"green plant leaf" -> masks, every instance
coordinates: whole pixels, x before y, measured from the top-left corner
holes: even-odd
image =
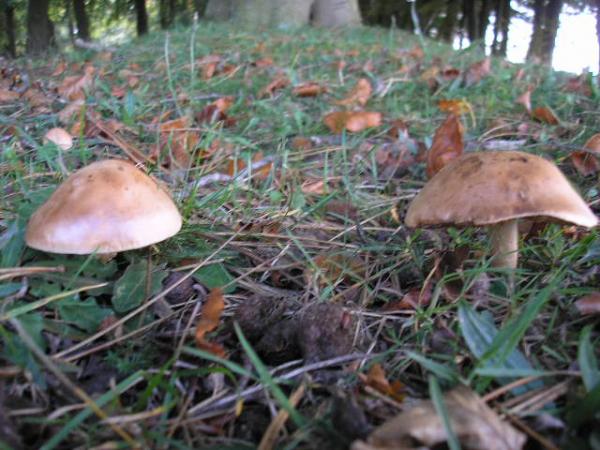
[[[127,268],[121,278],[115,282],[113,293],[112,302],[115,311],[119,313],[124,313],[139,306],[146,296],[146,281],[148,264],[146,260],[139,260],[141,261],[131,263]],[[162,270],[156,270],[152,272],[150,291],[148,295],[152,296],[161,290],[163,279],[168,275],[166,271]]]
[[[104,319],[112,314],[112,310],[108,308],[101,308],[93,297],[83,301],[75,297],[71,297],[60,301],[57,304],[60,316],[64,321],[69,322],[86,331],[91,332],[97,331],[101,323]]]
[[[223,291],[225,294],[233,292],[235,289],[235,284],[229,284],[234,279],[222,264],[212,264],[207,266],[202,267],[195,272],[194,277],[203,285],[207,288],[211,289],[228,285]]]
[[[452,450],[460,450],[461,446],[457,437],[452,428],[451,422],[438,381],[434,375],[429,375],[429,391],[431,399],[437,413],[440,418],[447,436],[447,441],[448,447]]]
[[[25,232],[25,221],[19,218],[9,223],[5,231],[0,237],[0,251],[1,255],[0,264],[1,267],[11,267],[18,266],[25,246],[24,236]]]
[[[593,347],[591,341],[592,326],[590,325],[583,329],[580,336],[578,352],[578,360],[584,384],[588,392],[593,390],[596,386],[600,385],[600,371]]]

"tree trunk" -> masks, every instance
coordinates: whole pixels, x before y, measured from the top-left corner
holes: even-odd
[[[16,47],[15,30],[14,9],[14,5],[9,0],[1,2],[4,22],[4,26],[6,39],[5,49],[8,55],[12,57],[16,57]]]
[[[206,19],[211,20],[220,21],[224,21],[232,19],[233,15],[233,4],[232,0],[209,0],[206,8],[205,15]]]
[[[73,6],[75,18],[77,29],[77,37],[85,41],[90,41],[89,23],[85,5],[85,0],[73,0]]]
[[[534,27],[527,56],[527,60],[546,65],[551,65],[556,36],[558,30],[560,13],[563,5],[563,0],[535,0],[534,9]]]
[[[477,9],[477,0],[463,0],[463,28],[466,30],[468,39],[471,43],[475,42],[478,38]]]
[[[167,29],[169,26],[169,20],[168,13],[167,0],[159,0],[159,21],[161,29]]]
[[[27,12],[27,36],[26,51],[30,54],[38,54],[43,53],[55,46],[54,33],[54,28],[52,23],[49,18],[48,14],[49,0],[29,0]]]
[[[328,27],[335,27],[357,25],[361,23],[360,13],[357,0],[315,0],[313,7],[313,12],[312,23],[317,26]]]
[[[506,56],[508,39],[508,35],[511,13],[510,0],[496,0],[495,9],[494,37],[492,45],[492,54],[500,56]]]
[[[488,25],[489,25],[490,2],[485,0],[481,0],[479,5],[478,18],[478,27],[477,29],[478,39],[481,40],[482,45],[485,47],[485,37]]]
[[[136,21],[137,31],[137,35],[140,36],[147,34],[148,30],[148,20],[145,0],[135,0],[135,6],[137,22]]]
[[[312,0],[277,0],[275,4],[271,18],[271,25],[282,28],[291,28],[308,25],[310,20],[312,5]]]
[[[445,16],[440,26],[439,37],[443,40],[447,42],[452,43],[454,36],[460,10],[460,3],[456,1],[452,0],[446,0],[446,11]]]

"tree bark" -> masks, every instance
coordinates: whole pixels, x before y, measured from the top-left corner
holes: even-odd
[[[328,27],[335,27],[357,25],[361,23],[360,13],[357,0],[316,0],[313,4],[313,11],[312,24],[317,26]]]
[[[555,41],[559,25],[559,18],[563,3],[563,0],[535,0],[534,7],[534,27],[527,56],[527,60],[546,65],[551,65]]]
[[[508,39],[508,35],[511,13],[510,0],[496,0],[495,9],[494,37],[492,45],[492,54],[500,56],[506,56]]]
[[[478,38],[478,27],[477,20],[478,16],[477,11],[477,0],[463,0],[463,28],[466,30],[468,39],[471,43],[475,42]]]
[[[77,29],[77,37],[85,41],[89,41],[90,39],[89,22],[86,10],[85,4],[85,0],[73,0],[73,7]]]
[[[15,29],[14,10],[14,6],[10,0],[5,0],[0,3],[2,5],[2,9],[4,25],[6,41],[5,48],[6,53],[13,58],[16,57],[16,46]]]
[[[440,26],[439,37],[443,40],[450,43],[453,41],[456,27],[460,10],[460,3],[456,1],[452,0],[446,0],[446,9],[445,16]]]
[[[136,22],[137,31],[137,35],[140,36],[147,34],[148,30],[148,19],[145,0],[135,0]]]
[[[54,31],[53,25],[49,18],[48,14],[49,0],[29,0],[27,12],[27,36],[26,51],[30,54],[38,54],[46,52],[50,49],[55,46]]]

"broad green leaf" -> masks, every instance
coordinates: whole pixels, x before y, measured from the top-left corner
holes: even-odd
[[[432,360],[416,352],[408,351],[406,355],[434,374],[438,377],[444,380],[451,382],[455,382],[458,378],[456,371],[450,368],[445,365],[438,362]]]
[[[212,264],[207,266],[202,267],[195,272],[194,277],[203,285],[207,288],[211,289],[228,285],[223,291],[225,294],[230,293],[235,290],[235,284],[229,284],[233,279],[233,278],[222,264]]]
[[[17,365],[30,372],[35,383],[45,390],[46,382],[43,373],[35,358],[19,336],[10,332],[0,325],[0,334],[2,337],[2,352],[6,358],[14,364]],[[28,313],[16,319],[20,321],[24,329],[34,341],[41,349],[47,348],[42,333],[44,327],[42,314],[36,313]]]
[[[2,283],[4,284],[0,284],[0,298],[4,298],[14,294],[20,290],[23,286],[21,283]]]
[[[112,303],[116,312],[121,313],[127,312],[139,306],[146,296],[147,264],[146,259],[141,261],[132,263],[128,266],[121,278],[115,282],[112,299]],[[147,295],[151,296],[161,291],[163,279],[167,276],[167,272],[163,270],[156,270],[152,272],[150,291]]]
[[[112,310],[108,308],[104,308],[99,306],[94,298],[90,298],[84,301],[78,299],[74,297],[71,297],[66,299],[62,300],[57,303],[59,313],[62,320],[69,322],[86,331],[92,333],[98,330],[101,323],[104,319],[112,314]]]
[[[19,218],[7,224],[8,226],[4,232],[0,237],[0,250],[1,256],[0,263],[1,267],[13,267],[18,266],[25,246],[24,236],[25,232],[25,221]]]
[[[580,336],[578,354],[578,360],[584,384],[588,392],[593,390],[596,386],[600,385],[600,371],[593,347],[591,341],[592,326],[590,325],[583,329]]]

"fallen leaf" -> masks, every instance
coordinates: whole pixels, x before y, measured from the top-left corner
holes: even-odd
[[[503,420],[475,393],[465,386],[460,386],[444,394],[444,402],[452,429],[463,447],[472,450],[520,450],[526,441],[526,436]],[[426,447],[431,448],[444,444],[447,440],[446,430],[431,400],[418,402],[410,408],[376,428],[368,437],[367,442],[355,441],[350,450],[374,450],[409,449]]]
[[[460,156],[463,152],[464,147],[463,138],[463,134],[464,130],[462,125],[458,116],[454,114],[450,114],[447,118],[437,130],[434,136],[431,147],[427,155],[427,174],[430,179],[434,175],[452,160]]]
[[[314,97],[322,94],[327,92],[327,88],[315,82],[307,82],[297,86],[292,90],[292,94],[299,97]]]
[[[73,140],[71,135],[65,130],[61,128],[52,128],[45,134],[44,139],[53,143],[59,147],[63,150],[69,150],[73,145]]]
[[[222,358],[226,356],[224,347],[220,344],[207,341],[205,337],[206,333],[213,331],[218,327],[221,315],[225,306],[223,294],[221,288],[213,288],[209,293],[202,307],[200,318],[196,326],[195,335],[196,345],[200,348]]]
[[[208,104],[205,108],[195,115],[195,119],[199,124],[206,123],[212,124],[219,122],[223,122],[223,126],[227,127],[235,125],[236,120],[228,116],[226,112],[232,105],[234,100],[233,96],[224,96]]]
[[[564,91],[575,93],[588,97],[592,95],[592,90],[590,82],[591,78],[587,73],[583,73],[577,76],[569,78],[566,82],[564,86]]]
[[[441,77],[446,81],[451,81],[459,77],[461,73],[460,70],[452,67],[445,67],[440,73]]]
[[[395,119],[397,120],[392,121],[390,129],[387,134],[394,139],[409,139],[408,130],[408,126],[404,121],[400,119]]]
[[[527,112],[531,114],[532,109],[531,108],[531,98],[532,88],[528,88],[527,90],[516,99],[515,103],[523,105]]]
[[[491,59],[488,57],[481,61],[475,63],[470,66],[467,70],[465,74],[465,86],[471,86],[480,82],[484,77],[488,76],[491,72]]]
[[[266,97],[272,97],[275,91],[282,89],[286,87],[290,84],[290,80],[285,76],[279,75],[259,92],[259,97],[263,98]]]
[[[0,104],[5,103],[11,103],[19,99],[20,95],[16,92],[4,89],[3,89],[1,90],[0,91]]]
[[[395,380],[390,383],[387,378],[383,367],[378,363],[371,366],[366,376],[363,374],[359,374],[362,381],[367,385],[379,392],[393,399],[398,402],[402,402],[405,397],[405,389],[403,384],[399,380]]]
[[[80,76],[74,76],[66,77],[58,88],[58,94],[65,99],[70,100],[85,99],[85,91],[91,87],[93,83],[93,76],[96,70],[92,65],[89,64],[84,67],[84,74]]]
[[[431,287],[431,283],[427,283],[424,289],[419,288],[411,289],[401,298],[387,303],[382,307],[382,311],[414,310],[429,305],[431,298],[432,291]]]
[[[231,177],[236,175],[247,167],[245,160],[238,158],[228,158],[228,164],[226,173]],[[253,178],[259,180],[265,180],[269,176],[272,166],[272,162],[268,162],[268,163],[261,167],[256,169],[252,173]],[[254,154],[251,161],[253,165],[260,162],[264,157],[262,152],[258,152]]]
[[[570,155],[571,162],[579,173],[584,176],[588,176],[597,173],[600,169],[600,164],[598,157],[600,154],[600,133],[599,133],[592,136],[585,144],[582,151],[573,151]]]
[[[67,67],[67,64],[63,61],[62,61],[58,63],[53,72],[50,76],[55,77],[59,76],[64,73]]]
[[[212,78],[215,74],[217,69],[218,64],[220,63],[222,59],[220,55],[216,55],[208,55],[196,60],[196,64],[200,66],[203,81],[204,80],[208,80]]]
[[[74,115],[79,115],[83,109],[85,104],[84,100],[76,100],[66,105],[62,110],[58,112],[58,117],[60,122],[65,125],[69,123],[71,119]]]
[[[451,99],[449,100],[440,100],[438,103],[438,107],[442,112],[451,113],[457,115],[461,115],[467,113],[472,112],[472,107],[469,102],[463,99]]]
[[[333,112],[326,115],[323,120],[326,126],[334,133],[340,133],[345,129],[350,132],[359,132],[368,128],[381,126],[382,120],[382,114],[378,112],[356,111],[341,111],[337,112]]]
[[[600,292],[596,292],[585,296],[575,302],[575,306],[581,315],[595,315],[600,314]]]
[[[367,103],[372,93],[372,87],[369,81],[365,78],[360,78],[354,88],[351,91],[346,98],[335,102],[337,105],[346,106],[352,106],[356,105],[363,106]]]
[[[264,57],[253,62],[253,65],[258,68],[262,68],[269,67],[273,65],[273,59],[269,57]]]
[[[323,179],[319,179],[315,180],[306,180],[301,184],[301,189],[304,194],[312,194],[321,195],[326,192],[325,188],[326,184]]]
[[[305,137],[297,136],[298,137],[294,137],[291,141],[291,147],[296,150],[308,150],[313,148],[314,147],[313,143],[310,139]]]
[[[173,166],[180,168],[189,168],[191,161],[191,155],[200,140],[200,135],[198,131],[190,129],[191,123],[191,119],[187,116],[183,116],[176,119],[164,122],[159,126],[160,135],[158,148],[156,148],[151,157],[156,159],[163,151],[168,150],[168,154],[164,162],[170,167]]]
[[[546,107],[538,107],[533,110],[531,114],[533,119],[546,124],[555,125],[559,124],[559,120],[555,114],[550,108]]]
[[[313,259],[313,266],[306,268],[304,274],[308,284],[316,277],[320,285],[336,283],[342,279],[349,279],[353,276],[359,276],[365,273],[366,268],[362,259],[356,256],[351,256],[339,253],[333,254],[328,253],[315,256]]]

